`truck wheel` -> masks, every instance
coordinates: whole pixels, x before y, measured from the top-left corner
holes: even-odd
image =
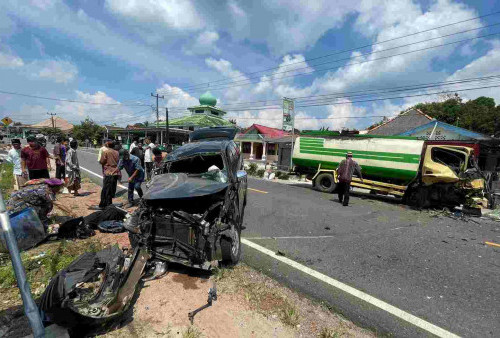
[[[329,173],[321,173],[316,177],[315,182],[315,188],[320,191],[322,192],[331,193],[336,189],[336,183],[335,183],[333,175]]]
[[[222,256],[222,261],[223,265],[228,266],[234,266],[239,262],[241,254],[241,235],[240,237],[241,232],[239,228],[236,228],[230,232],[233,232],[231,237],[222,236],[220,239],[221,250]]]

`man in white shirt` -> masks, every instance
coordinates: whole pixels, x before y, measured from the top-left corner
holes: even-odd
[[[129,153],[132,153],[132,150],[138,146],[138,140],[136,139],[134,139],[130,146],[129,151]]]
[[[156,147],[155,146],[151,141],[150,139],[146,139],[145,142],[146,147],[145,150],[144,162],[145,162],[146,179],[149,181],[151,179],[151,175],[153,167],[153,156],[152,149]]]
[[[19,139],[12,139],[12,143],[13,149],[9,150],[7,158],[7,162],[14,164],[13,173],[17,189],[21,188],[26,181],[26,175],[23,175],[21,163],[21,143]]]

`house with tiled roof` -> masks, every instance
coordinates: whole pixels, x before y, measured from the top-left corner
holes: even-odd
[[[428,123],[434,119],[417,109],[412,108],[385,122],[367,131],[367,134],[374,135],[388,136],[395,135],[399,135],[409,130],[419,127]]]
[[[253,125],[244,130],[236,135],[235,139],[240,145],[240,150],[245,159],[254,160],[259,160],[271,162],[277,161],[278,155],[278,143],[285,141],[291,142],[292,137],[290,133],[282,130],[257,124],[253,124]]]

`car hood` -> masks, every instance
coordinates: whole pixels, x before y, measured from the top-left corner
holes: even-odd
[[[200,197],[216,194],[220,192],[228,187],[228,183],[219,182],[204,178],[196,177],[191,177],[184,173],[169,173],[155,176],[149,185],[149,188],[143,198],[146,200],[161,200],[180,199]]]

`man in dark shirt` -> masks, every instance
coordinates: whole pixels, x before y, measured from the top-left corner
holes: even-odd
[[[129,204],[125,207],[132,207],[134,204],[134,189],[138,194],[141,199],[143,195],[141,185],[144,180],[144,170],[140,163],[140,159],[134,155],[130,155],[128,151],[123,148],[120,152],[120,160],[118,166],[119,170],[124,169],[127,173],[129,177],[128,182],[128,198]]]
[[[118,151],[114,150],[113,147],[114,145],[112,140],[107,140],[106,145],[106,149],[103,151],[99,162],[103,165],[104,174],[103,187],[101,193],[101,199],[99,207],[103,209],[112,204],[112,199],[115,195],[119,174],[118,164],[119,160],[119,155]]]
[[[363,182],[362,174],[361,173],[361,169],[357,162],[352,159],[352,152],[347,152],[345,160],[342,160],[337,169],[338,180],[339,182],[337,188],[339,198],[339,202],[343,204],[343,206],[348,206],[349,201],[350,187],[352,179],[353,174],[356,174],[361,180]]]
[[[46,178],[50,178],[49,173],[51,169],[50,156],[47,150],[38,143],[37,144],[36,139],[34,136],[30,136],[27,138],[28,146],[21,150],[21,163],[23,175],[28,175],[30,180],[35,179]]]
[[[130,152],[130,154],[135,156],[139,158],[141,162],[141,167],[144,168],[144,152],[143,145],[142,143],[138,143],[138,145],[134,147],[133,148]]]
[[[61,137],[59,136],[57,139],[56,144],[53,149],[53,153],[56,165],[56,176],[55,176],[57,179],[64,180],[65,176],[65,169],[66,151],[67,149],[65,144],[65,140]]]

